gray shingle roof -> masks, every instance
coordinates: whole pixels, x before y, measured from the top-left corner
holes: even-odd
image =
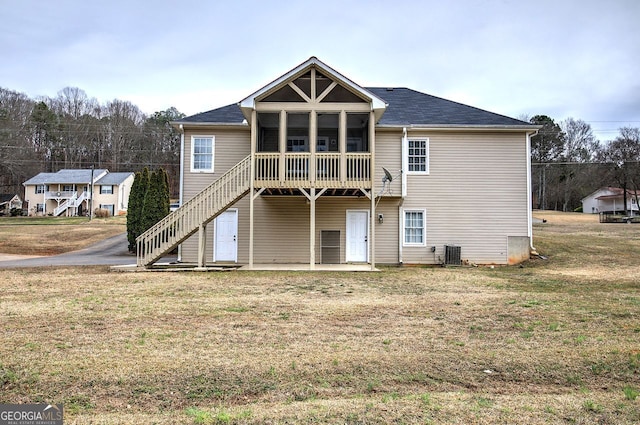
[[[207,123],[230,124],[241,124],[245,119],[237,103],[212,110],[181,119],[179,122],[196,123]]]
[[[116,173],[108,173],[94,184],[101,185],[118,185],[122,183],[129,177],[135,174],[132,172],[120,172]]]
[[[407,88],[366,88],[370,91],[385,100],[388,106],[378,125],[396,125],[400,126],[419,125],[435,126],[439,125],[468,126],[516,126],[531,125],[529,123],[459,103],[426,94]]]
[[[52,184],[75,184],[90,183],[92,170],[90,169],[63,169],[55,173],[41,173],[24,182],[23,185]],[[109,171],[105,169],[95,169],[93,171],[94,179]]]
[[[526,122],[477,108],[430,95],[406,88],[364,88],[384,100],[389,105],[377,125],[404,126],[440,126],[516,126],[521,127],[531,124]],[[242,124],[244,117],[238,105],[233,104],[184,118],[178,122],[189,123]]]

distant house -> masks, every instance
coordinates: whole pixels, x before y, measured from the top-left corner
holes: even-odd
[[[134,176],[133,172],[111,173],[105,169],[64,169],[54,173],[41,173],[24,182],[25,192],[25,200],[28,204],[28,215],[34,215],[73,216],[88,215],[92,205],[96,208],[108,210],[111,215],[117,215],[126,212],[128,205],[128,199]],[[93,186],[93,191],[89,190]]]
[[[586,197],[582,199],[583,212],[591,214],[604,213],[620,213],[624,214],[637,215],[639,210],[636,200],[636,192],[632,190],[627,190],[627,207],[625,212],[624,201],[624,189],[613,187],[604,187],[595,191]]]
[[[22,209],[22,201],[18,195],[14,194],[0,194],[0,215],[9,215],[11,210],[15,208]]]

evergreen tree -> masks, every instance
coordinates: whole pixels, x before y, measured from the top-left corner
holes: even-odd
[[[143,197],[142,178],[142,172],[136,172],[129,196],[127,216],[127,230],[128,248],[130,252],[136,252],[136,239],[139,235],[138,230],[140,226],[139,223],[141,215]]]
[[[161,190],[163,183],[163,178],[159,170],[151,173],[149,180],[148,189],[145,194],[144,199],[142,215],[142,226],[141,233],[142,233],[151,227],[163,217],[162,210]]]
[[[162,199],[162,215],[160,219],[164,217],[169,214],[170,210],[170,188],[168,174],[165,169],[162,168],[158,171],[161,173],[162,179],[161,197]]]

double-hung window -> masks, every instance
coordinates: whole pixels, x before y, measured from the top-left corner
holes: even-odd
[[[36,185],[35,193],[37,194],[41,194],[46,192],[47,190],[48,192],[48,185]]]
[[[101,185],[100,190],[100,194],[113,194],[113,186],[111,185]]]
[[[191,161],[191,172],[214,172],[214,154],[215,140],[214,136],[192,136]]]
[[[426,214],[425,210],[404,210],[404,246],[426,246]]]
[[[411,174],[429,174],[429,139],[409,139],[407,145],[407,165],[408,169],[407,172]]]

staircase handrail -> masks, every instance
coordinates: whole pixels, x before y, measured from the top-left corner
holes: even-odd
[[[181,206],[176,211],[172,212],[136,238],[137,266],[147,266],[153,263],[169,252],[197,231],[201,225],[208,223],[246,194],[250,188],[250,170],[251,156],[249,155]]]

